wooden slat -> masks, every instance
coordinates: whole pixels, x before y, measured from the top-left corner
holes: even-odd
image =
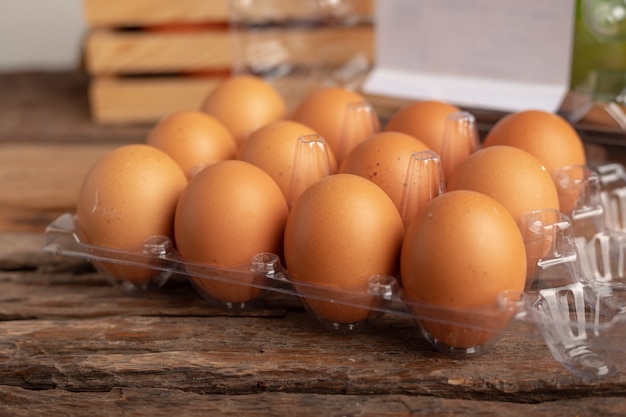
[[[230,18],[229,7],[230,0],[149,0],[82,0],[85,21],[91,26],[143,26],[153,24],[177,22],[226,21]],[[238,2],[245,6],[246,14],[255,19],[270,18],[279,20],[298,19],[306,19],[318,16],[320,12],[317,1],[311,0],[262,0],[264,1]],[[354,3],[355,13],[361,15],[372,15],[374,0],[360,0]]]
[[[179,110],[198,109],[204,99],[220,80],[212,78],[187,78],[183,77],[141,78],[118,79],[114,78],[103,77],[93,79],[89,88],[92,116],[97,123],[107,124],[134,123],[138,122],[151,123],[166,115]]]
[[[82,0],[84,19],[89,26],[129,26],[169,22],[219,21],[228,20],[228,8],[229,0],[135,0],[131,1],[123,0]]]
[[[62,144],[34,143],[2,143],[0,147],[0,218],[0,230],[45,230],[45,225],[61,213],[74,210],[82,181],[88,170],[99,157],[120,145],[115,143],[106,144],[70,143]]]
[[[93,75],[135,73],[157,73],[211,69],[230,69],[235,63],[235,58],[232,37],[227,30],[167,33],[133,32],[103,30],[96,30],[89,34],[85,47],[85,59],[88,72]],[[295,66],[310,66],[317,63],[316,58],[323,59],[322,65],[339,65],[355,53],[366,53],[372,59],[374,41],[372,28],[368,26],[339,29],[322,28],[311,30],[284,31],[278,30],[260,30],[254,34],[254,45],[263,46],[263,53],[272,52],[271,56],[264,56],[256,59],[272,60],[271,64],[284,63]]]
[[[71,206],[75,204],[79,188],[86,173],[96,160],[119,145],[115,144],[12,144],[7,143],[0,146],[0,182],[2,186],[0,190],[0,206],[17,206],[25,208],[55,208]]]
[[[0,143],[11,142],[62,143],[92,143],[104,141],[122,143],[141,140],[146,133],[147,126],[138,124],[103,128],[90,119],[90,105],[88,95],[89,78],[83,71],[63,72],[38,71],[19,73],[5,73],[0,76]]]
[[[72,274],[68,271],[1,273],[0,311],[5,320],[0,321],[0,380],[3,384],[32,389],[56,388],[73,391],[105,392],[120,386],[168,388],[185,392],[251,394],[260,389],[271,392],[287,391],[314,394],[406,394],[468,399],[525,402],[538,402],[610,393],[621,396],[626,392],[624,375],[589,383],[577,379],[556,363],[541,340],[519,335],[507,335],[487,355],[465,360],[450,359],[436,352],[419,334],[413,322],[405,319],[389,318],[381,321],[368,332],[349,335],[336,335],[321,327],[302,310],[286,312],[277,304],[240,314],[221,313],[203,302],[190,286],[182,283],[170,283],[160,291],[143,294],[123,292],[113,288],[94,273]]]
[[[161,388],[120,387],[106,392],[70,392],[58,389],[35,391],[21,388],[0,386],[0,400],[8,415],[15,417],[29,417],[35,415],[71,415],[76,408],[90,410],[90,415],[99,417],[118,416],[122,413],[135,416],[168,417],[181,414],[182,409],[186,417],[227,416],[242,416],[251,417],[296,415],[300,417],[337,416],[389,417],[417,415],[434,417],[471,415],[477,417],[509,417],[518,416],[551,417],[559,415],[568,416],[593,416],[616,417],[621,416],[626,405],[626,399],[618,397],[596,398],[591,397],[551,401],[537,404],[438,398],[430,396],[390,395],[335,395],[264,392],[237,396],[200,394]]]
[[[169,77],[165,76],[157,77],[94,77],[91,82],[89,91],[92,114],[95,121],[100,124],[113,125],[125,123],[152,123],[162,117],[175,111],[190,109],[198,109],[208,94],[224,78],[220,77],[187,77],[179,76]],[[307,92],[316,85],[311,72],[303,71],[292,75],[287,75],[272,81],[273,85],[283,97],[287,105],[288,109],[292,109]]]
[[[173,72],[184,70],[195,70],[207,68],[229,68],[233,61],[231,40],[227,31],[210,31],[204,32],[176,33],[124,32],[103,29],[92,31],[88,36],[85,46],[85,61],[88,72],[93,75],[103,74]]]

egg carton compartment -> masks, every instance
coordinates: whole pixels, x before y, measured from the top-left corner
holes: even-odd
[[[525,219],[528,229],[525,244],[544,248],[540,257],[528,260],[536,265],[523,293],[503,293],[493,305],[477,307],[444,308],[436,305],[412,302],[404,297],[400,283],[395,277],[386,275],[372,276],[365,288],[335,289],[294,281],[276,254],[264,253],[255,255],[249,264],[228,268],[190,262],[180,259],[168,238],[157,236],[147,239],[142,253],[136,253],[94,246],[81,242],[76,231],[74,215],[69,213],[61,216],[47,227],[44,250],[54,254],[85,258],[97,264],[146,269],[156,273],[147,284],[123,283],[132,288],[163,285],[173,273],[189,278],[200,294],[215,304],[230,309],[254,308],[255,301],[267,292],[277,292],[299,298],[306,310],[324,327],[335,332],[350,333],[368,328],[378,318],[386,314],[412,319],[422,334],[439,352],[452,357],[467,358],[486,352],[507,332],[543,338],[557,362],[582,379],[606,378],[623,370],[626,363],[626,352],[623,348],[626,337],[626,287],[621,275],[602,281],[587,273],[590,264],[599,272],[598,262],[592,262],[588,252],[579,252],[574,232],[576,223],[565,214],[551,210],[542,210],[527,214]],[[232,288],[244,288],[251,297],[245,301],[223,301]],[[603,225],[598,233],[607,233]]]
[[[526,245],[549,247],[541,256],[529,262],[535,262],[536,270],[527,281],[527,286],[522,296],[522,304],[519,308],[516,319],[533,323],[556,360],[574,374],[584,379],[608,377],[624,370],[623,362],[626,358],[622,345],[626,339],[626,294],[623,279],[616,277],[611,282],[598,280],[596,276],[602,268],[595,254],[581,250],[586,241],[580,236],[574,236],[576,222],[564,214],[553,210],[543,210],[527,215],[525,219],[531,236],[526,237]],[[600,227],[598,234],[606,233]]]

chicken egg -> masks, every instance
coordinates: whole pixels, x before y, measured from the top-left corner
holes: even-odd
[[[201,106],[201,110],[217,118],[231,131],[237,143],[241,145],[252,132],[271,122],[282,119],[287,116],[287,108],[284,98],[273,86],[260,77],[249,75],[236,75],[227,78],[220,82],[208,95]]]
[[[309,126],[320,134],[326,141],[333,152],[339,165],[343,158],[357,144],[371,135],[379,131],[379,124],[378,117],[373,109],[362,95],[354,91],[340,87],[326,87],[315,91],[304,98],[293,111],[290,118],[294,120]]]
[[[519,148],[501,145],[484,148],[477,151],[464,160],[449,179],[447,183],[447,191],[463,189],[481,192],[493,198],[502,204],[509,212],[516,222],[520,221],[522,216],[536,210],[550,208],[559,209],[559,199],[557,190],[551,176],[539,160],[529,153]]]
[[[122,146],[103,156],[91,167],[83,181],[78,198],[76,216],[77,231],[81,240],[88,244],[142,254],[144,241],[153,236],[163,236],[173,241],[173,225],[175,208],[179,197],[187,183],[186,177],[176,162],[164,152],[154,147],[144,144],[133,144]],[[114,263],[96,262],[97,265],[119,280],[139,284],[145,284],[158,274],[157,270]]]
[[[509,293],[513,299],[523,291],[526,278],[526,257],[524,241],[517,225],[504,206],[489,196],[475,191],[460,190],[447,192],[428,203],[407,229],[401,249],[401,278],[409,308],[413,311],[425,335],[437,348],[450,353],[468,353],[479,350],[493,340],[506,325],[511,317],[507,309],[501,309],[500,298]]]
[[[248,139],[240,148],[238,158],[259,167],[268,173],[275,181],[281,189],[285,198],[289,199],[293,177],[298,174],[294,169],[308,170],[315,169],[319,170],[321,174],[327,175],[336,171],[336,162],[333,152],[328,146],[324,146],[327,167],[311,167],[306,164],[313,163],[314,159],[304,159],[298,161],[299,167],[294,166],[299,139],[308,137],[312,138],[318,135],[316,131],[301,123],[290,120],[280,120],[266,125],[251,134]]]
[[[392,201],[382,189],[367,179],[353,174],[339,173],[323,178],[308,188],[295,203],[289,215],[285,229],[284,244],[285,263],[290,277],[304,297],[304,304],[322,321],[341,326],[357,324],[367,319],[373,313],[367,306],[375,302],[367,291],[369,278],[378,275],[395,276],[398,271],[399,252],[404,232],[402,220]],[[351,296],[337,291],[358,292],[356,305],[341,304],[352,300]]]
[[[441,156],[443,153],[443,142],[446,123],[448,116],[461,110],[458,107],[442,101],[434,100],[423,100],[414,102],[402,108],[392,115],[385,127],[385,131],[396,131],[408,134],[420,140],[429,148]]]
[[[159,148],[172,157],[181,167],[189,179],[200,169],[217,161],[234,158],[237,150],[237,144],[232,134],[218,119],[206,113],[198,111],[178,111],[163,118],[149,132],[145,142],[149,145]]]
[[[199,293],[228,305],[243,304],[252,300],[262,293],[258,275],[249,272],[249,265],[255,254],[267,252],[281,255],[284,229],[288,211],[285,199],[279,187],[269,175],[260,168],[241,160],[225,160],[206,167],[193,177],[180,196],[176,209],[174,221],[174,231],[179,255],[183,260],[224,269],[244,267],[235,277],[224,280],[206,278],[200,275],[201,269],[188,268],[188,272]]]
[[[497,121],[487,134],[483,143],[483,147],[498,145],[505,145],[517,147],[526,151],[536,157],[546,168],[550,174],[557,168],[572,165],[586,165],[586,155],[582,140],[574,128],[563,118],[556,114],[540,110],[526,110],[508,114]]]
[[[343,161],[340,168],[340,172],[359,175],[375,183],[387,193],[396,206],[400,211],[406,182],[408,169],[412,153],[428,150],[427,146],[416,138],[404,133],[388,131],[374,134],[354,148]]]
[[[525,216],[539,210],[553,209],[558,211],[560,207],[560,201],[556,185],[551,176],[537,158],[525,151],[515,147],[501,145],[481,149],[469,156],[455,171],[447,184],[447,191],[464,189],[481,192],[493,198],[504,206],[517,223],[523,236],[526,234]],[[530,260],[542,259],[546,245],[541,245],[528,252],[528,269],[529,279],[535,272],[537,265]]]

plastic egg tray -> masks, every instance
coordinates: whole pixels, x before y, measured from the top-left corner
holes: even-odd
[[[227,303],[214,299],[201,288],[203,284],[217,281],[261,289],[260,293],[275,292],[297,297],[322,326],[334,332],[349,333],[364,329],[384,313],[412,319],[426,339],[440,352],[455,357],[469,357],[486,352],[506,331],[541,336],[556,360],[575,375],[584,379],[605,378],[620,372],[626,367],[626,205],[626,172],[621,164],[606,164],[595,167],[579,166],[566,167],[555,172],[554,179],[560,194],[576,193],[576,202],[567,213],[549,209],[529,213],[522,219],[526,245],[546,247],[536,259],[527,259],[532,270],[523,293],[502,294],[495,305],[469,309],[453,309],[411,302],[405,299],[399,282],[395,277],[384,275],[373,276],[366,287],[347,290],[332,289],[293,281],[277,255],[270,253],[258,253],[248,264],[233,268],[224,268],[188,262],[179,258],[169,239],[155,235],[145,241],[143,253],[133,253],[86,244],[78,238],[73,214],[66,213],[47,226],[44,251],[101,262],[148,268],[158,271],[158,275],[142,287],[125,281],[120,284],[136,289],[163,285],[172,274],[187,276],[202,295],[213,304],[231,310],[255,308],[256,299],[245,303]],[[337,323],[320,316],[310,305],[319,302],[367,311],[366,318],[354,323]],[[440,341],[431,330],[438,327],[448,332],[460,331],[488,335],[473,346],[451,347]]]

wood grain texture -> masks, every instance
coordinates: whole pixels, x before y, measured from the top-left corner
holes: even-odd
[[[77,203],[79,191],[84,178],[91,167],[101,156],[121,145],[114,143],[73,144],[61,143],[0,143],[0,182],[4,185],[0,189],[0,230],[24,230],[36,228],[43,232],[46,225],[63,212],[74,212]]]
[[[148,32],[130,32],[102,29],[91,31],[85,43],[85,56],[86,68],[91,75],[116,74],[144,74],[211,69],[231,69],[240,58],[233,46],[232,35],[228,30],[212,30],[189,32],[154,33]],[[286,30],[274,29],[255,30],[241,35],[243,42],[247,42],[239,53],[244,54],[247,60],[281,59],[294,67],[317,65],[316,59],[324,60],[320,63],[331,66],[340,64],[355,53],[366,53],[373,59],[374,32],[371,26],[355,26],[344,28],[320,28]],[[267,60],[261,64],[268,65]],[[270,64],[277,65],[273,60]],[[275,54],[268,57],[268,53]]]
[[[110,26],[141,26],[149,24],[179,22],[216,21],[223,21],[228,20],[229,0],[179,0],[175,2],[167,0],[136,0],[132,1],[118,0],[82,0],[83,15],[86,23],[91,27]]]
[[[233,62],[231,41],[228,30],[184,33],[121,32],[103,29],[93,31],[88,35],[85,45],[85,57],[86,67],[90,75],[136,73],[158,73],[215,68],[219,69],[230,68]]]
[[[199,109],[204,100],[222,78],[202,77],[155,77],[133,78],[97,77],[90,82],[89,93],[93,120],[102,125],[118,125],[131,122],[136,123],[153,123],[165,115],[181,110],[194,110]]]
[[[76,71],[7,73],[0,74],[0,144],[11,142],[48,143],[93,143],[97,142],[116,143],[136,142],[143,139],[150,125],[145,123],[120,124],[110,127],[103,127],[94,122],[91,117],[88,89],[90,78],[83,70],[77,68]]]
[[[509,416],[524,415],[619,415],[626,403],[626,375],[620,375],[601,381],[587,382],[577,379],[554,361],[541,339],[508,333],[489,353],[469,360],[452,359],[435,352],[417,332],[413,321],[387,316],[366,331],[350,335],[339,335],[322,328],[292,297],[273,293],[255,310],[236,312],[216,308],[200,297],[185,279],[175,278],[156,291],[131,293],[112,285],[107,277],[93,270],[86,261],[40,252],[44,237],[38,233],[0,233],[0,415],[37,415],[45,411],[77,416],[89,408],[94,415],[165,415],[179,409],[192,416],[207,412],[222,415],[455,415],[460,414]]]
[[[87,410],[92,417],[107,417],[123,415],[162,417],[183,414],[190,417],[221,416],[297,416],[306,417],[333,416],[379,417],[423,416],[427,417],[448,416],[506,417],[517,416],[552,417],[559,415],[585,417],[600,416],[612,417],[622,416],[626,403],[626,399],[618,397],[559,400],[536,404],[512,403],[493,401],[473,401],[425,396],[395,395],[339,395],[276,393],[265,393],[231,396],[202,394],[157,388],[116,388],[107,392],[70,392],[62,390],[33,391],[14,387],[0,386],[0,400],[7,415],[15,417],[30,417],[36,415],[80,415]]]
[[[94,27],[107,26],[142,26],[154,24],[177,22],[195,22],[226,21],[231,17],[230,10],[230,4],[244,9],[246,15],[256,20],[270,18],[274,20],[303,19],[317,18],[324,9],[318,5],[328,4],[332,6],[333,2],[278,0],[271,0],[250,2],[222,0],[179,0],[175,2],[168,0],[135,0],[131,1],[123,0],[82,0],[84,18],[87,24]],[[351,4],[353,13],[364,16],[372,16],[375,1],[369,0],[359,0],[355,2],[345,2]]]
[[[51,72],[5,73],[0,75],[0,184],[0,231],[44,231],[47,224],[64,212],[74,210],[78,188],[89,166],[106,151],[123,144],[143,141],[152,124],[148,123],[131,125],[122,123],[107,127],[100,126],[91,119],[88,97],[88,78],[80,69],[73,72]]]

